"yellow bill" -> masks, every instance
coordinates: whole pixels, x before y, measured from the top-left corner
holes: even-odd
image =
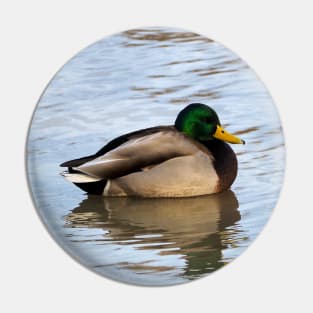
[[[212,136],[220,140],[235,144],[245,144],[245,141],[229,133],[222,128],[223,127],[219,125],[218,124],[215,132]]]

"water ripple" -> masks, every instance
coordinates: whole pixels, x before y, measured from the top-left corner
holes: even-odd
[[[279,119],[268,93],[253,71],[233,53],[214,41],[190,32],[174,29],[150,28],[126,31],[97,42],[71,59],[56,75],[43,95],[34,116],[29,138],[28,153],[29,175],[39,212],[58,241],[85,264],[102,274],[116,279],[143,284],[175,284],[199,277],[215,270],[228,263],[240,254],[255,238],[269,217],[277,198],[283,176],[284,162],[284,145]],[[188,199],[149,200],[129,199],[104,199],[97,197],[88,197],[60,177],[58,164],[65,160],[94,153],[110,139],[127,132],[151,126],[172,124],[177,114],[183,107],[192,102],[203,102],[213,107],[218,113],[222,124],[230,131],[242,137],[248,143],[244,146],[233,146],[239,161],[238,176],[231,190],[226,194]]]

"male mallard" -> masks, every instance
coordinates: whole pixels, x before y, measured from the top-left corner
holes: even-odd
[[[215,111],[207,105],[196,103],[189,105],[178,114],[174,126],[159,126],[136,131],[121,136],[111,141],[95,154],[63,163],[61,167],[68,167],[68,171],[61,174],[67,179],[83,190],[91,194],[101,194],[105,196],[173,197],[186,197],[217,193],[229,188],[237,175],[237,161],[235,153],[226,142],[237,144],[244,144],[244,141],[224,130]]]

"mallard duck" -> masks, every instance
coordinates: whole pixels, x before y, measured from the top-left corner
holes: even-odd
[[[68,180],[89,194],[100,194],[107,196],[171,197],[189,197],[217,193],[229,189],[237,175],[237,157],[231,148],[226,142],[236,144],[245,144],[243,140],[227,132],[222,127],[218,116],[214,110],[208,106],[200,103],[192,103],[179,112],[174,125],[170,126],[159,126],[135,131],[113,139],[97,152],[92,155],[64,162],[59,166],[69,168],[61,174]]]

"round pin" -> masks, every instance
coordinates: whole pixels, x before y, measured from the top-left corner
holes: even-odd
[[[161,286],[185,283],[207,275],[221,268],[236,258],[253,242],[268,220],[277,201],[283,180],[285,158],[284,139],[278,114],[268,91],[250,67],[234,53],[216,41],[186,30],[161,27],[150,27],[130,30],[107,37],[84,49],[70,60],[58,71],[40,97],[31,122],[27,142],[27,175],[35,207],[51,235],[66,252],[86,267],[103,276],[122,282],[138,285]]]

